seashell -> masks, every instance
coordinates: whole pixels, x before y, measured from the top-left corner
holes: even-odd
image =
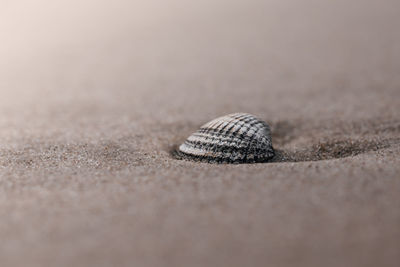
[[[251,163],[266,162],[273,158],[275,154],[272,144],[269,125],[263,121],[250,114],[242,113],[234,113],[213,120],[205,124],[197,131],[187,138],[185,142],[179,146],[177,153],[180,158],[197,161],[203,161],[211,163]]]

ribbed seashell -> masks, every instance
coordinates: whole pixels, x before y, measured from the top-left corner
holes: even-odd
[[[244,113],[236,113],[220,117],[205,124],[196,132],[189,136],[185,142],[179,146],[178,155],[184,159],[214,163],[246,163],[267,162],[275,155],[271,140],[270,131],[268,124],[252,115]]]

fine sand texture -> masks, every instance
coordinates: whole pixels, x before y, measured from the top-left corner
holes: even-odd
[[[0,4],[0,266],[94,266],[98,267],[119,266],[210,266],[355,267],[400,267],[400,1],[339,0],[331,1],[309,0],[215,0],[193,1],[174,0],[156,1],[7,0]],[[220,165],[180,160],[174,157],[173,150],[201,125],[217,117],[235,112],[244,112],[256,115],[271,124],[273,144],[278,154],[271,163],[259,164]]]

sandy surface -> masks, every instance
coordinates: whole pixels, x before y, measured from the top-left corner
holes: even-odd
[[[0,215],[0,266],[324,266],[400,266],[400,5],[398,0],[370,1],[353,0],[249,1],[141,1],[60,1],[41,0],[37,1],[1,1],[0,6]],[[272,124],[274,146],[280,152],[274,163],[247,165],[215,165],[177,160],[171,157],[170,151],[203,123],[230,112],[250,112]]]

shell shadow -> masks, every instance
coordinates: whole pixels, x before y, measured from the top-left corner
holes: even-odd
[[[287,121],[279,121],[271,124],[272,129],[272,138],[274,142],[278,147],[275,151],[275,157],[269,162],[298,162],[315,161],[335,159],[349,157],[372,151],[376,151],[382,149],[390,147],[394,143],[399,143],[399,138],[386,139],[382,140],[372,140],[348,138],[336,138],[318,142],[309,146],[296,149],[278,149],[282,146],[289,143],[301,135],[300,130],[295,128],[295,125],[299,125],[299,123],[294,124]],[[359,128],[357,124],[351,124],[353,130]],[[372,126],[372,131],[377,132],[377,127]]]
[[[287,121],[280,121],[272,123],[271,124],[271,129],[272,129],[271,133],[274,144],[281,145],[288,143],[296,138],[296,131],[295,133],[296,128],[295,124]]]
[[[311,146],[295,150],[291,150],[275,149],[276,156],[269,162],[301,162],[314,161],[327,160],[350,157],[365,153],[372,151],[378,151],[378,150],[390,147],[394,143],[398,143],[400,139],[389,139],[377,141],[373,140],[362,140],[346,139],[344,140],[336,140],[318,143]]]

